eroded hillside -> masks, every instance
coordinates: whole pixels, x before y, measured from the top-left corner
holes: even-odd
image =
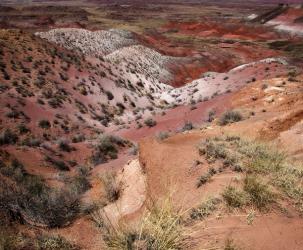
[[[12,5],[0,9],[0,70],[0,248],[7,249],[262,249],[299,249],[303,247],[302,234],[303,189],[302,185],[303,139],[303,98],[301,6],[276,6],[268,3],[255,6],[255,2],[240,3],[176,4],[106,4],[99,6],[94,1],[86,5],[80,2],[47,6],[43,2],[34,6]],[[264,23],[264,16],[271,16]]]

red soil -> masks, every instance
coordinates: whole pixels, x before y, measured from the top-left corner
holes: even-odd
[[[240,23],[234,23],[230,22],[222,25],[222,22],[218,23],[210,20],[205,20],[202,22],[190,22],[184,23],[172,22],[167,24],[163,26],[163,31],[176,30],[180,33],[187,34],[192,34],[197,36],[206,37],[219,37],[227,39],[257,40],[262,40],[277,39],[280,37],[276,33],[270,30],[265,27],[257,25],[257,26],[250,27]]]

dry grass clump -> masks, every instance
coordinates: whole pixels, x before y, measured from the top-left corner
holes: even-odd
[[[255,175],[247,175],[245,179],[244,180],[244,190],[249,196],[251,203],[259,209],[261,210],[267,208],[269,204],[275,202],[275,196],[271,190],[270,192],[269,186],[265,184]]]
[[[175,212],[170,201],[166,201],[160,206],[154,206],[146,212],[137,226],[131,227],[124,224],[114,226],[108,219],[104,213],[100,216],[101,211],[96,222],[99,227],[100,227],[104,241],[108,249],[114,249],[119,250],[123,249],[127,250],[132,249],[151,249],[156,250],[179,249],[185,249],[185,238],[183,225],[181,223],[181,212]]]
[[[108,202],[113,202],[119,199],[121,192],[121,184],[117,182],[115,173],[109,172],[107,172],[99,177],[103,185],[105,193],[105,196]]]
[[[224,200],[229,207],[236,208],[240,208],[248,203],[248,196],[243,191],[239,190],[232,186],[229,186],[223,191],[222,196]]]
[[[229,239],[227,239],[225,243],[224,250],[240,250],[240,248],[238,248],[235,244],[233,240]]]

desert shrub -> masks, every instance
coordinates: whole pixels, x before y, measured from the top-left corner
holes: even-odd
[[[223,191],[223,192],[222,196],[229,207],[238,208],[239,208],[245,205],[247,202],[248,201],[247,196],[244,192],[241,191],[236,189],[235,187],[229,186]]]
[[[22,123],[17,126],[17,127],[20,134],[24,134],[30,132],[30,129],[24,124]]]
[[[41,144],[42,143],[41,140],[32,136],[29,136],[25,138],[21,143],[21,145],[32,147],[39,147]]]
[[[11,144],[15,144],[18,140],[18,136],[13,132],[9,129],[5,129],[2,133],[1,131],[0,138],[0,145]]]
[[[20,112],[16,110],[12,110],[10,111],[5,114],[7,118],[11,118],[18,119],[20,116]]]
[[[45,119],[41,120],[40,120],[38,124],[39,126],[40,127],[44,129],[49,129],[51,126],[50,122],[47,120],[43,120]]]
[[[192,123],[193,122],[186,121],[183,126],[181,130],[182,132],[187,131],[194,129],[194,127]]]
[[[160,131],[156,136],[157,139],[161,141],[167,139],[169,137],[169,133],[166,131]]]
[[[253,175],[247,175],[244,181],[244,191],[246,191],[249,195],[250,200],[254,206],[255,205],[259,210],[265,209],[267,208],[269,204],[273,203],[275,201],[275,197],[273,193],[269,190],[268,186],[264,184],[259,180],[257,176]]]
[[[84,166],[77,168],[77,174],[71,178],[68,182],[71,189],[72,190],[78,194],[81,194],[85,192],[91,188],[91,185],[88,179],[89,171],[90,170],[86,167],[82,167]]]
[[[100,164],[105,162],[109,159],[116,159],[118,156],[118,151],[119,147],[122,147],[126,145],[126,141],[119,137],[110,135],[102,135],[98,140],[97,145],[96,143],[95,147],[92,157],[91,155],[91,160],[95,165]]]
[[[208,120],[206,121],[211,122],[215,119],[215,115],[217,113],[213,110],[210,110],[208,113]]]
[[[211,161],[214,159],[224,159],[226,158],[228,153],[224,145],[225,144],[220,143],[215,140],[211,139],[207,139],[204,143],[203,141],[198,147],[200,156],[201,155],[205,155],[206,159],[210,161]]]
[[[137,155],[138,153],[138,149],[139,151],[138,144],[137,146],[136,144],[132,146],[129,150],[129,154],[132,155]]]
[[[227,239],[224,246],[224,250],[239,250],[239,249],[235,244],[233,240],[229,239]]]
[[[207,217],[213,213],[218,207],[218,206],[221,202],[222,201],[218,198],[209,198],[204,202],[199,206],[200,207],[194,208],[190,211],[190,218],[195,220],[198,219],[203,219]]]
[[[239,111],[231,110],[226,112],[221,116],[219,121],[219,125],[223,126],[231,123],[238,122],[242,120],[243,120],[243,116],[242,115]]]
[[[109,100],[113,100],[114,98],[113,94],[109,91],[106,91],[105,93],[108,99]]]
[[[75,218],[79,211],[80,202],[77,194],[66,188],[62,188],[59,190],[46,186],[42,179],[36,176],[31,175],[26,172],[20,162],[15,161],[9,166],[1,166],[1,173],[9,178],[10,181],[2,180],[0,187],[0,211],[12,219],[20,222],[43,227],[59,227],[67,225]],[[17,185],[13,183],[19,183]]]
[[[46,161],[50,163],[56,168],[59,170],[64,171],[69,171],[69,167],[67,165],[64,161],[55,159],[48,156],[46,156],[45,158],[45,162]]]
[[[67,241],[66,239],[59,235],[53,235],[47,236],[49,235],[43,235],[38,238],[37,241],[36,245],[37,245],[39,250],[76,250],[81,249],[77,246]]]
[[[116,180],[116,176],[114,173],[110,172],[111,173],[106,173],[100,176],[100,179],[103,185],[105,193],[105,196],[108,202],[113,202],[119,199],[121,191],[121,187],[119,183]]]
[[[210,181],[211,177],[217,173],[217,172],[214,168],[210,168],[207,173],[203,175],[198,178],[197,187],[198,188]]]
[[[85,141],[85,135],[81,134],[77,134],[73,136],[72,141],[74,143],[82,142]]]
[[[149,127],[153,127],[157,125],[157,123],[154,119],[150,118],[149,118],[144,121],[145,125]]]
[[[34,196],[30,194],[26,195],[26,200],[21,198],[20,202],[22,205],[22,212],[27,216],[27,220],[33,221],[33,224],[38,224],[46,225],[51,228],[64,226],[70,223],[76,217],[80,210],[80,206],[79,197],[74,193],[67,189],[61,189],[59,190],[46,188],[38,195]],[[47,211],[47,213],[44,212]]]
[[[73,150],[75,149],[71,146],[70,146],[69,142],[65,139],[60,139],[58,142],[58,146],[61,151],[70,152]]]

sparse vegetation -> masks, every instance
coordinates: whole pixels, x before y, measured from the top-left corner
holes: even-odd
[[[299,180],[303,176],[302,172],[299,168],[288,163],[284,153],[276,150],[274,146],[261,143],[255,141],[245,140],[237,136],[227,136],[205,140],[199,147],[200,154],[205,155],[209,162],[221,161],[224,168],[229,167],[235,171],[246,172],[246,177],[243,183],[243,192],[232,187],[228,187],[223,193],[223,197],[228,205],[232,207],[239,207],[249,203],[260,210],[267,210],[271,204],[277,201],[277,195],[273,193],[271,186],[277,188],[285,195],[292,199],[296,207],[301,211],[303,202],[303,187]],[[204,183],[209,180],[209,175],[205,175],[203,179]]]

